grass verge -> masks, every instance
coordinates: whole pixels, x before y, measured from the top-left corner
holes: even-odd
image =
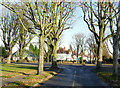
[[[5,78],[12,78],[18,75],[29,74],[35,72],[36,72],[37,66],[33,66],[35,67],[31,66],[22,65],[10,64],[0,64],[1,68],[0,69],[1,70],[0,77]]]
[[[51,75],[50,73],[46,72],[45,71],[43,75],[40,75],[32,74],[27,77],[22,78],[25,79],[27,79],[27,81],[25,80],[13,82],[5,85],[7,87],[13,86],[18,87],[29,87],[35,85],[36,83],[40,83],[46,78]]]
[[[112,73],[112,68],[107,67],[103,67],[99,70],[96,70],[95,68],[94,73],[95,71],[98,77],[99,75],[100,80],[101,79],[110,86],[110,88],[120,87],[120,74],[117,76],[113,76]],[[120,67],[118,70],[119,72],[117,73],[120,73]]]
[[[24,82],[24,80],[20,81],[13,82],[5,85],[4,87],[11,87],[22,88],[26,87],[24,88],[28,87],[31,87],[35,85],[35,86],[39,86],[40,85],[36,85],[34,84],[41,83],[44,81],[46,81],[52,77],[56,74],[58,74],[56,73],[62,71],[59,69],[54,69],[54,72],[53,69],[49,69],[48,71],[44,71],[44,73],[45,74],[41,75],[32,74],[28,76],[23,78],[23,79],[27,79],[28,81],[25,80]]]
[[[1,68],[2,73],[4,72],[5,74],[1,74],[1,77],[6,78],[12,78],[14,74],[14,76],[16,76],[21,74],[25,75],[23,74],[28,74],[26,77],[22,78],[22,80],[17,79],[19,80],[14,82],[9,82],[9,83],[4,85],[3,88],[14,88],[12,87],[19,88],[24,88],[33,86],[38,83],[40,83],[47,80],[52,77],[56,74],[60,72],[62,69],[58,68],[55,69],[47,67],[44,67],[44,74],[42,75],[36,75],[36,72],[33,71],[36,71],[37,67],[38,66],[30,66],[22,65],[8,64],[1,64],[2,68],[2,70]],[[35,72],[31,74],[30,74],[31,72]],[[7,74],[8,73],[10,74]]]

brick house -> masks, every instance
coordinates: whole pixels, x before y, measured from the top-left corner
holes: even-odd
[[[66,50],[66,47],[62,48],[63,47],[59,47],[59,49],[57,51],[57,60],[63,60],[72,61],[73,60],[72,57],[72,53],[70,49]]]

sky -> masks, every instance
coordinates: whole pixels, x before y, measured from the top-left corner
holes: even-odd
[[[69,48],[69,44],[73,41],[72,37],[76,34],[78,33],[82,33],[87,37],[89,37],[90,33],[91,33],[88,28],[82,17],[81,17],[83,14],[80,8],[76,8],[75,11],[75,16],[73,17],[74,21],[72,25],[72,29],[65,30],[63,33],[63,38],[64,36],[63,40],[63,44],[60,46],[64,46],[68,49]]]
[[[90,37],[89,36],[91,33],[88,28],[87,24],[86,24],[81,16],[83,16],[83,13],[80,7],[77,7],[74,11],[74,17],[71,18],[75,21],[71,24],[72,28],[64,31],[63,32],[62,36],[63,34],[62,39],[62,43],[60,47],[66,47],[66,49],[69,49],[69,46],[72,41],[73,41],[72,37],[76,34],[79,33],[83,33],[86,37]],[[13,52],[17,51],[18,50],[18,46],[16,46],[13,48]],[[37,39],[37,38],[34,38],[31,42],[39,41]],[[2,42],[0,38],[0,46],[4,44]],[[4,7],[2,6],[0,6],[0,11],[1,13],[2,9],[1,7]],[[28,47],[27,48],[28,50]]]

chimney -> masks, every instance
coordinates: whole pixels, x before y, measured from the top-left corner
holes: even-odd
[[[66,47],[64,47],[64,50],[66,50]]]

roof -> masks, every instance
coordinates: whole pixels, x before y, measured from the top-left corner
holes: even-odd
[[[25,50],[23,54],[23,57],[37,57],[37,56],[27,50]],[[13,56],[11,57],[19,57],[19,50],[17,51],[11,55]]]
[[[71,52],[69,48],[67,51],[65,47],[63,48],[59,47],[59,50],[58,48],[57,53],[60,53],[58,54],[62,53],[69,54]]]

